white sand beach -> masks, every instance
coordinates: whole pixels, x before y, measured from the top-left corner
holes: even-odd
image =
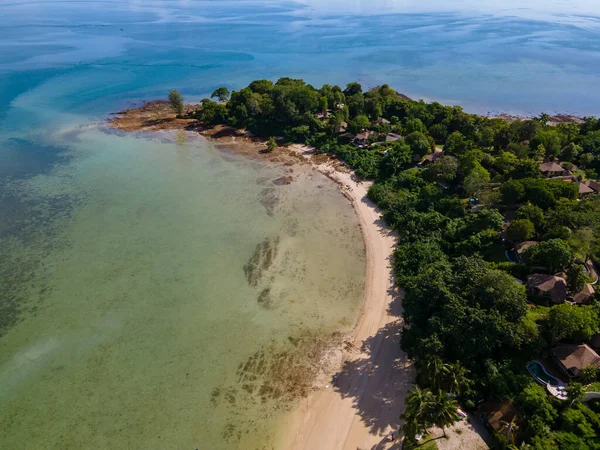
[[[366,279],[363,308],[353,334],[353,341],[345,347],[343,364],[331,385],[314,392],[302,402],[299,408],[287,418],[283,426],[286,430],[280,441],[281,448],[300,450],[368,449],[399,448],[399,439],[392,443],[388,437],[390,430],[397,430],[400,422],[399,415],[403,412],[405,396],[413,381],[414,375],[411,363],[400,347],[399,342],[402,323],[401,292],[393,284],[391,260],[395,236],[383,223],[378,209],[366,196],[370,184],[356,180],[351,172],[341,172],[335,169],[331,162],[315,164],[316,168],[340,184],[342,191],[351,201],[359,218],[365,243],[367,256]],[[294,145],[289,149],[310,159],[314,151],[304,146]]]

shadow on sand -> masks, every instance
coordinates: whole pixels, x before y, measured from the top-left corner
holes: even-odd
[[[373,336],[366,339],[360,348],[351,349],[356,355],[345,362],[341,371],[336,375],[335,388],[343,398],[353,398],[354,405],[363,422],[371,434],[382,436],[381,441],[371,449],[401,448],[399,438],[392,443],[387,435],[391,429],[397,431],[401,424],[400,416],[404,411],[404,403],[406,394],[412,384],[414,371],[411,362],[400,347],[400,335],[402,328],[402,295],[396,288],[392,288],[393,301],[389,306],[387,312],[393,319]]]

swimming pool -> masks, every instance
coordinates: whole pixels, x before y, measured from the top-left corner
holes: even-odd
[[[548,384],[555,387],[562,386],[565,384],[556,378],[548,373],[542,363],[534,360],[529,362],[526,367],[529,372],[534,378],[537,382],[545,386]]]

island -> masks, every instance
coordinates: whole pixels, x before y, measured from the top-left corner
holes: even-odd
[[[326,393],[320,392],[306,402],[312,410],[297,421],[297,429],[287,445],[293,448],[353,448],[363,445],[393,445],[398,435],[405,448],[443,446],[448,428],[461,421],[477,422],[489,430],[488,443],[497,448],[568,449],[596,449],[600,432],[600,299],[596,291],[600,253],[600,127],[599,118],[543,115],[531,118],[509,116],[489,117],[466,113],[461,107],[412,100],[386,85],[364,91],[360,83],[350,83],[344,88],[327,84],[318,89],[300,79],[282,78],[277,81],[258,80],[235,92],[221,86],[199,105],[185,105],[181,94],[173,90],[168,99],[121,112],[109,125],[127,131],[183,130],[197,132],[256,158],[305,158],[341,185],[359,215],[367,249],[368,270],[363,310],[354,334],[355,355],[343,364],[354,369],[354,375]],[[390,266],[402,293],[390,289]],[[402,320],[394,320],[387,311],[401,307]],[[381,217],[389,230],[381,229]],[[398,370],[399,359],[407,364]]]

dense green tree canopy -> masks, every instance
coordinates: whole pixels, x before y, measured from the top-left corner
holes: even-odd
[[[573,254],[568,244],[564,241],[560,239],[550,239],[527,249],[523,254],[523,260],[532,266],[539,267],[544,267],[553,273],[565,270],[571,263],[573,258]]]
[[[230,92],[228,88],[224,87],[219,87],[211,94],[211,98],[218,98],[219,101],[222,102],[226,101],[229,97],[230,96]]]
[[[594,334],[599,332],[599,318],[595,307],[589,306],[583,306],[575,308],[566,303],[564,303],[551,308],[548,319],[548,329],[553,342],[559,342],[564,339],[587,342]]]
[[[535,236],[535,228],[532,222],[528,219],[515,219],[510,225],[507,229],[507,234],[509,239],[516,242],[520,242],[529,240]]]

